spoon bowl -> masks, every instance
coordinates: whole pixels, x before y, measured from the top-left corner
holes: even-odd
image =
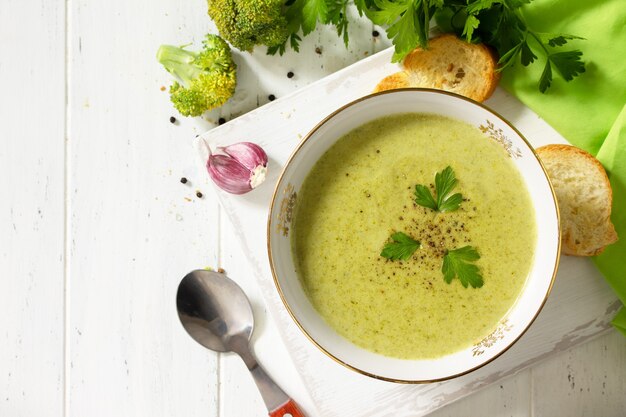
[[[234,352],[240,356],[252,375],[271,417],[304,417],[295,402],[274,382],[257,361],[249,346],[254,324],[253,312],[249,300],[239,285],[222,273],[205,270],[196,270],[187,274],[179,285],[176,300],[178,315],[183,326],[190,336],[204,347],[217,352]]]
[[[249,300],[243,291],[238,285],[223,274],[212,271],[197,270],[191,272],[184,277],[179,286],[177,297],[177,308],[180,321],[187,332],[199,343],[208,349],[220,352],[234,351],[231,342],[239,338],[244,338],[249,341],[254,327],[254,319]]]

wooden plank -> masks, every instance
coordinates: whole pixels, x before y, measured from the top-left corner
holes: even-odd
[[[355,7],[351,6],[349,10],[355,23],[350,28],[351,45],[348,50],[332,28],[327,26],[318,26],[315,32],[303,39],[299,54],[289,50],[282,56],[266,56],[264,47],[257,47],[251,54],[234,51],[239,70],[236,96],[216,113],[229,121],[271,100],[267,97],[271,94],[279,98],[345,67],[374,52],[384,41],[373,39],[371,22],[364,18],[358,19]],[[259,359],[278,382],[285,381],[283,388],[298,401],[312,410],[306,390],[292,382],[300,380],[289,360],[288,355],[268,314],[265,304],[249,266],[241,260],[245,257],[230,223],[224,218],[221,223],[221,252],[220,265],[225,268],[230,277],[238,281],[244,288],[254,304],[257,324],[253,344]],[[246,368],[235,355],[220,355],[220,416],[261,416],[267,413],[261,398]],[[293,72],[293,78],[287,77],[287,72]]]
[[[626,412],[626,344],[622,335],[613,329],[611,332],[586,344],[567,351],[563,354],[547,360],[533,369],[533,416],[537,417],[562,415],[571,417],[584,416],[624,416]]]
[[[467,415],[494,416],[502,416],[531,417],[531,393],[530,389],[531,379],[531,370],[528,369],[513,376],[491,385],[469,396],[435,411],[428,416],[431,417],[455,417]]]
[[[252,304],[255,317],[255,326],[251,346],[261,364],[280,386],[312,417],[318,415],[302,381],[290,359],[289,354],[282,340],[255,279],[253,272],[245,261],[245,256],[236,237],[233,227],[226,221],[221,229],[221,263],[228,276],[236,281],[244,289]],[[247,369],[236,355],[222,354],[220,358],[220,417],[245,416],[265,416],[267,411]]]
[[[160,43],[182,44],[192,40],[208,28],[204,2],[124,1],[97,2],[81,0],[71,3],[70,50],[70,178],[71,252],[70,355],[71,363],[69,415],[98,417],[143,415],[216,417],[218,405],[217,355],[207,351],[186,335],[176,315],[175,296],[179,280],[192,268],[216,265],[218,249],[217,204],[212,200],[195,197],[196,190],[207,192],[205,177],[197,175],[193,149],[190,145],[197,130],[205,130],[209,123],[181,118],[177,124],[169,123],[169,116],[176,115],[160,86],[169,84],[170,77],[153,58]],[[183,185],[178,181],[183,175],[190,181]]]
[[[219,417],[239,416],[262,416],[267,414],[267,410],[248,370],[238,356],[234,354],[220,354],[220,370],[219,374],[220,388],[219,394],[220,402]],[[242,287],[252,304],[255,321],[255,326],[253,334],[252,350],[256,352],[256,347],[259,339],[267,335],[267,314],[263,300],[259,296],[256,284],[244,260],[245,258],[238,247],[238,243],[233,237],[232,226],[221,217],[220,238],[221,254],[219,264],[225,271],[227,275]],[[215,198],[213,191],[210,197]]]
[[[2,143],[0,150],[0,189],[4,195],[0,202],[0,264],[3,270],[0,282],[0,357],[0,416],[35,416],[58,417],[63,416],[64,369],[64,217],[65,87],[65,11],[63,2],[5,0],[0,8],[0,40],[3,57],[0,61],[0,78],[4,81],[0,103],[0,124]]]

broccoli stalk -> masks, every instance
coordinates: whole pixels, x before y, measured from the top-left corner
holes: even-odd
[[[157,52],[157,59],[165,68],[169,72],[178,79],[170,87],[170,98],[176,109],[184,116],[198,116],[206,111],[223,105],[234,93],[236,85],[236,66],[232,59],[230,48],[226,42],[217,35],[208,34],[203,42],[203,49],[198,52],[183,49],[187,46],[178,47],[170,45],[162,45]]]
[[[285,43],[289,34],[288,22],[283,12],[285,0],[208,0],[208,13],[214,22],[221,36],[237,48],[243,51],[251,51],[255,45],[265,45],[269,47],[276,47]]]

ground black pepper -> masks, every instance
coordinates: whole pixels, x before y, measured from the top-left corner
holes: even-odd
[[[381,34],[376,30],[375,29],[372,33],[373,38],[374,37],[377,37]]]
[[[177,119],[173,116],[172,115],[169,119],[170,123],[174,124],[175,122],[176,124]]]
[[[198,198],[202,198],[203,196],[203,195],[199,190],[198,192],[197,190],[196,195]]]
[[[290,71],[287,73],[287,77],[289,78],[293,78],[295,74],[293,73],[295,72]]]
[[[218,124],[220,125],[224,125],[222,124],[226,123],[226,119],[222,117],[221,116],[218,120]]]
[[[188,181],[186,177],[182,177],[180,180],[180,181],[182,184],[186,184]]]

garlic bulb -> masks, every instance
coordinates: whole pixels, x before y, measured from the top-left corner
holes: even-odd
[[[217,149],[225,154],[211,154],[210,152],[207,163],[207,169],[210,176],[216,185],[227,192],[235,194],[243,194],[248,192],[260,185],[266,179],[268,158],[264,150],[259,146],[250,142],[242,142]]]

